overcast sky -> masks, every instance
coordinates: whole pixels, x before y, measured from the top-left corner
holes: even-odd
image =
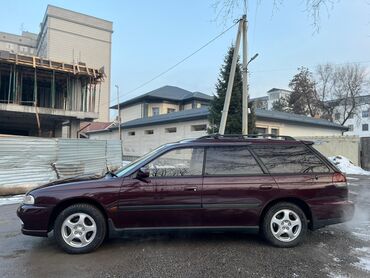
[[[0,31],[19,34],[24,30],[37,33],[48,3],[65,8],[113,21],[112,68],[112,99],[116,98],[114,84],[120,85],[122,101],[165,85],[175,85],[191,91],[199,91],[209,94],[213,94],[219,71],[228,48],[235,39],[237,28],[235,27],[196,55],[162,77],[132,93],[127,93],[185,57],[233,24],[231,20],[225,24],[215,20],[216,14],[212,5],[214,0],[189,0],[95,1],[80,0],[76,1],[33,1],[11,0],[2,3],[2,15],[0,19]],[[254,1],[250,1],[248,10],[249,28],[249,56],[259,52],[259,57],[250,64],[250,93],[252,97],[263,96],[271,87],[288,88],[289,81],[301,65],[314,69],[317,64],[329,62],[336,63],[360,62],[365,67],[370,66],[370,3],[366,0],[343,0],[336,3],[332,9],[321,11],[321,23],[319,33],[314,33],[311,20],[305,12],[305,1],[285,0],[278,10],[273,10],[271,0],[262,0],[260,5],[256,6]]]

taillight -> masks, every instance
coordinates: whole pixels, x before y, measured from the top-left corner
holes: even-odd
[[[333,184],[338,187],[346,187],[347,185],[347,181],[345,175],[339,172],[335,172],[333,175],[332,180]]]

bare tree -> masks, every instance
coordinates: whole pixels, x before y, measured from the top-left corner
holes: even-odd
[[[334,75],[335,81],[334,90],[336,99],[340,100],[339,104],[342,109],[340,109],[342,114],[340,122],[343,126],[350,117],[358,112],[359,104],[359,97],[364,91],[367,82],[366,77],[366,73],[365,69],[357,64],[347,64],[349,65],[341,66],[337,67]]]
[[[322,112],[322,117],[333,121],[337,121],[342,125],[344,125],[348,119],[358,113],[358,110],[360,105],[359,98],[363,93],[368,83],[366,72],[364,68],[357,64],[348,64],[339,66],[335,66],[331,64],[327,64],[318,66],[316,71],[317,77],[317,94],[319,106]],[[337,112],[340,117],[334,117]]]
[[[335,81],[334,74],[335,70],[332,64],[325,64],[323,65],[319,65],[316,70],[316,92],[317,103],[321,112],[321,117],[334,122],[334,114],[335,110],[338,106],[340,101],[335,98],[334,89]]]
[[[213,7],[216,12],[216,21],[221,19],[224,23],[230,19],[234,19],[236,13],[239,17],[241,13],[246,13],[248,2],[247,0],[214,0]],[[305,8],[304,10],[312,20],[312,24],[315,31],[318,31],[320,26],[320,21],[322,10],[326,10],[327,14],[329,14],[331,9],[334,7],[334,2],[339,2],[339,0],[304,0]],[[273,0],[272,5],[272,11],[274,12],[279,9],[281,5],[286,1],[284,0]],[[264,0],[257,0],[257,5],[259,5]]]

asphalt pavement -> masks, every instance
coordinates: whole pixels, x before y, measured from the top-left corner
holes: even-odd
[[[59,249],[52,238],[41,238],[25,236],[20,233],[20,222],[16,215],[17,204],[0,206],[0,277],[193,277],[370,277],[370,177],[354,176],[349,179],[351,191],[358,193],[356,216],[354,220],[348,223],[330,226],[307,234],[306,240],[298,247],[286,249],[272,247],[257,235],[251,235],[240,233],[154,233],[137,234],[107,241],[94,253],[79,255],[69,255]]]

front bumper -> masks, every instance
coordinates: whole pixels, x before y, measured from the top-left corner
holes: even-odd
[[[22,223],[22,233],[26,235],[45,237],[47,237],[49,230],[49,221],[52,210],[52,207],[45,207],[34,205],[21,205],[17,211],[17,216],[21,219]]]
[[[325,226],[341,223],[349,221],[353,218],[355,210],[355,204],[351,201],[343,201],[339,202],[331,203],[311,208],[312,212],[313,219],[312,228],[313,230],[318,229]]]

